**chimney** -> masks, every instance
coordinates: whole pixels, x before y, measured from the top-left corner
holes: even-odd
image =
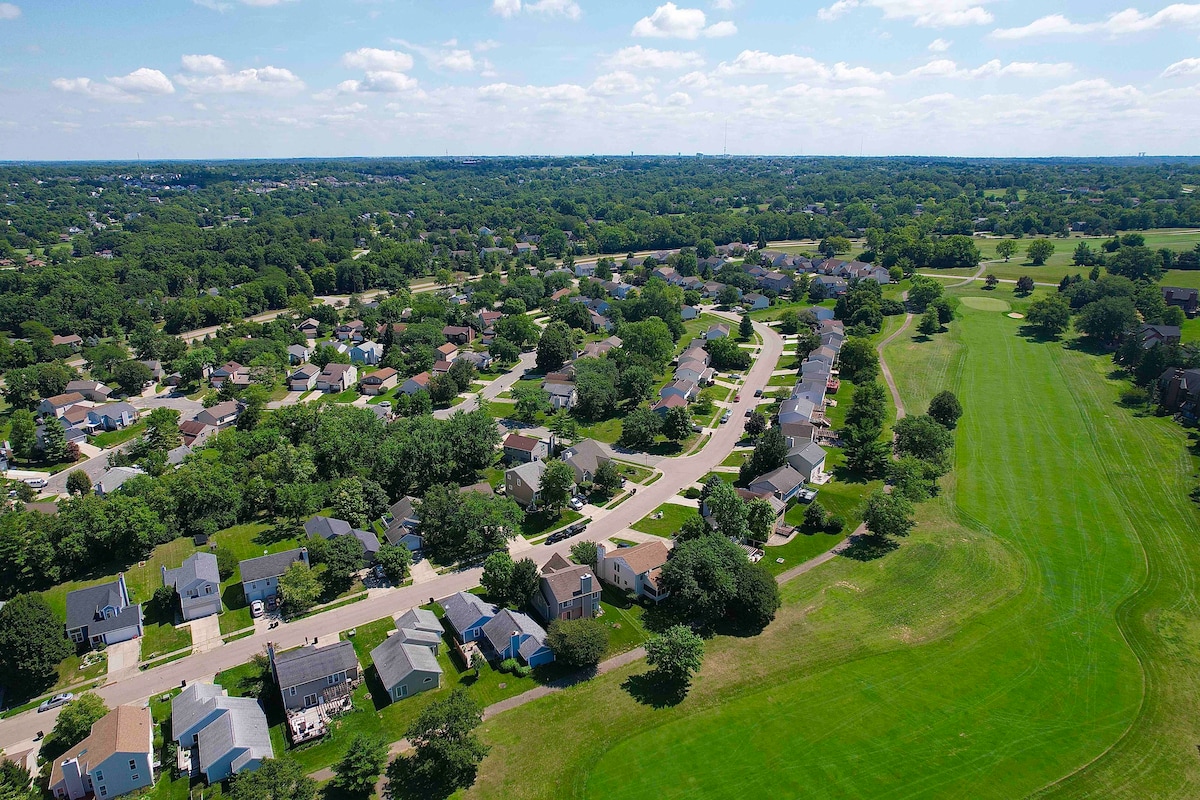
[[[516,658],[519,652],[520,642],[520,638],[517,631],[513,631],[510,635],[510,651],[511,649],[510,657]]]
[[[593,589],[593,577],[591,573],[584,573],[581,577],[581,594],[587,595],[592,593]]]
[[[597,562],[595,566],[598,570],[606,557],[606,545],[598,543],[596,547],[597,551]]]
[[[309,562],[308,552],[306,547],[300,547],[300,561],[306,565],[310,565]]]
[[[160,567],[161,573],[161,577],[164,587],[167,583],[167,569],[164,565]]]

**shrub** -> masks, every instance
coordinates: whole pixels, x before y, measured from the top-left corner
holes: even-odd
[[[498,667],[499,671],[505,673],[511,673],[515,674],[517,669],[521,666],[519,664],[514,658],[503,659]]]
[[[684,497],[688,499],[698,500],[700,498],[701,492],[700,490],[694,487],[689,487],[684,493]]]
[[[840,515],[832,515],[825,521],[824,529],[827,533],[834,534],[840,533],[845,528],[845,521]]]
[[[513,670],[513,674],[517,677],[528,677],[532,673],[532,669],[526,665],[519,665]]]

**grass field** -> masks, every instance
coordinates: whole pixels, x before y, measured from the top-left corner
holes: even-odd
[[[1019,336],[1019,324],[999,313],[964,307],[949,332],[924,343],[902,336],[887,351],[907,406],[921,409],[940,388],[956,389],[967,411],[957,434],[956,468],[939,498],[919,507],[920,526],[898,550],[872,560],[838,558],[784,586],[785,605],[773,625],[758,638],[714,638],[690,696],[679,705],[657,708],[634,701],[627,679],[646,670],[638,664],[488,721],[483,737],[494,747],[470,796],[635,798],[848,797],[1195,797],[1200,778],[1195,748],[1200,728],[1194,709],[1199,686],[1200,618],[1196,593],[1196,511],[1187,497],[1196,471],[1184,431],[1168,419],[1140,416],[1116,404],[1120,385],[1108,378],[1112,363],[1062,343],[1033,342]],[[566,739],[573,747],[545,760],[546,747]],[[1026,303],[1002,288],[995,293],[1019,309]]]
[[[699,512],[694,508],[667,502],[661,505],[651,514],[630,526],[634,530],[666,538],[670,538],[673,534],[679,531],[683,521]],[[654,519],[655,515],[660,513],[664,515],[659,519]]]

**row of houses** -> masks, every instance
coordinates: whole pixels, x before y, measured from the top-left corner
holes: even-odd
[[[502,443],[504,458],[512,465],[505,473],[505,490],[508,497],[527,509],[538,508],[542,476],[546,469],[545,460],[553,455],[548,444],[535,438],[511,433]],[[601,465],[611,461],[611,456],[601,444],[591,439],[585,439],[558,453],[558,458],[572,468],[576,485],[592,482]]]
[[[710,365],[710,357],[701,340],[694,340],[677,359],[672,381],[660,390],[658,399],[650,409],[663,416],[672,408],[683,407],[697,399],[702,388],[713,383],[716,373]],[[722,323],[710,327],[705,335],[705,340],[726,337],[730,334],[730,327]]]

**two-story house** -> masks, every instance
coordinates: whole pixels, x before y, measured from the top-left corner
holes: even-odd
[[[242,411],[242,406],[237,400],[229,400],[216,404],[197,413],[194,419],[202,424],[212,426],[219,430],[227,428],[235,424]]]
[[[527,463],[533,461],[544,461],[548,456],[548,447],[546,443],[535,437],[529,437],[513,433],[505,438],[502,446],[504,459],[512,464]]]
[[[575,473],[575,480],[576,484],[594,481],[595,476],[601,465],[611,460],[609,454],[597,441],[585,438],[561,453],[560,459],[569,465]]]
[[[484,626],[496,616],[498,610],[496,606],[486,602],[480,596],[466,592],[460,592],[438,601],[444,610],[444,618],[449,624],[452,632],[461,643],[477,641],[481,636]]]
[[[524,508],[536,507],[539,497],[541,479],[546,469],[545,462],[539,460],[521,464],[506,471],[505,476],[505,483],[506,495]]]
[[[184,622],[221,613],[220,579],[216,554],[205,552],[198,552],[185,559],[179,568],[168,570],[165,566],[161,568],[163,585],[173,587],[179,596]]]
[[[352,643],[348,641],[341,641],[321,647],[312,644],[278,653],[271,642],[267,647],[270,666],[285,709],[289,711],[302,710],[345,698],[359,679],[360,668]]]
[[[555,656],[547,644],[547,632],[531,618],[523,613],[504,608],[483,626],[482,633],[484,639],[497,659],[521,659],[532,668],[552,662]]]
[[[329,363],[317,378],[317,389],[324,392],[339,393],[347,390],[358,381],[358,369],[352,364]]]
[[[114,709],[93,724],[89,735],[55,760],[50,770],[49,789],[52,796],[66,800],[81,800],[86,797],[107,800],[154,785],[153,722],[149,707],[122,705]]]
[[[601,580],[620,589],[656,602],[666,598],[670,593],[661,589],[661,569],[667,560],[670,551],[662,541],[650,541],[630,547],[617,548],[609,554],[604,544],[597,545],[597,561],[596,570]]]
[[[239,566],[244,594],[247,604],[257,600],[264,601],[278,594],[278,580],[292,564],[298,562],[308,564],[307,548],[297,548],[278,553],[266,555],[242,561]]]
[[[421,550],[423,546],[423,536],[420,531],[420,518],[415,509],[415,499],[409,496],[405,496],[391,506],[382,520],[384,527],[384,537],[389,545],[402,546],[413,552]]]
[[[533,597],[533,605],[545,620],[591,618],[598,615],[600,606],[601,586],[594,577],[591,566],[572,564],[556,552],[541,569],[540,592]]]
[[[210,785],[242,772],[256,770],[264,760],[272,758],[274,754],[266,716],[258,700],[252,697],[229,697],[222,687],[207,683],[192,683],[171,700],[171,737],[181,748],[193,750],[193,761]]]
[[[66,600],[66,633],[68,638],[77,645],[86,644],[91,647],[114,644],[132,639],[142,634],[142,609],[140,604],[132,604],[123,573],[115,581],[68,592]]]

